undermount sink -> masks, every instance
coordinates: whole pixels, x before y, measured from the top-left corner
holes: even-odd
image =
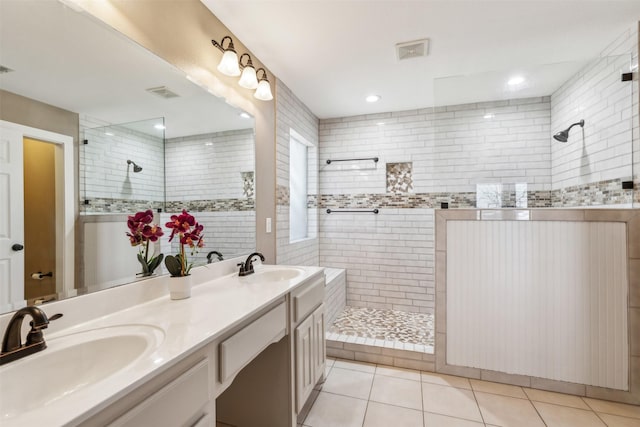
[[[155,326],[134,324],[100,328],[74,333],[54,338],[46,339],[47,349],[0,367],[0,425],[2,419],[8,419],[34,409],[40,408],[79,391],[86,387],[123,372],[138,360],[152,353],[164,339],[164,332]]]
[[[260,267],[256,268],[255,273],[247,277],[252,281],[259,282],[275,282],[286,281],[294,279],[303,274],[303,270],[291,267],[280,267],[277,266],[273,267]]]

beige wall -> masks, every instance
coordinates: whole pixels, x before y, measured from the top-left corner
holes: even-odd
[[[256,69],[265,66],[198,0],[160,1],[143,0],[135,1],[127,0],[93,1],[78,1],[89,13],[180,69],[216,94],[225,98],[233,105],[243,109],[255,117],[256,129],[256,181],[256,248],[264,254],[268,263],[274,263],[276,250],[275,221],[276,216],[275,197],[275,101],[260,101],[253,98],[253,91],[244,89],[237,85],[238,78],[224,76],[215,69],[223,54],[210,44],[212,39],[219,41],[226,35],[232,36],[237,54],[250,53]],[[272,218],[273,233],[265,233],[265,218]],[[267,69],[272,89],[275,93],[275,76]]]
[[[6,91],[0,90],[0,120],[2,120],[70,136],[74,137],[74,146],[77,147],[79,130],[79,117],[77,113],[66,110]]]
[[[78,211],[78,184],[79,170],[78,166],[79,162],[79,114],[66,110],[6,91],[0,90],[0,120],[11,122],[22,125],[66,135],[73,137],[74,145],[74,192],[74,217],[77,225]],[[79,263],[75,262],[76,268],[75,277],[77,277]],[[76,250],[75,259],[78,260],[80,255]]]

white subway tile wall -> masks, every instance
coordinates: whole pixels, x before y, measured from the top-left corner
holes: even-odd
[[[276,80],[277,95],[276,100],[276,149],[277,181],[278,193],[276,230],[277,236],[277,263],[293,265],[319,265],[318,220],[318,210],[314,204],[310,203],[308,215],[309,225],[309,238],[304,240],[291,243],[289,229],[289,158],[290,130],[293,129],[315,147],[318,147],[318,119],[280,80]],[[317,197],[318,191],[318,150],[309,149],[308,170],[308,195]]]
[[[167,139],[165,147],[166,169],[166,201],[204,200],[246,198],[243,193],[244,180],[241,173],[255,171],[254,129],[247,129]]]
[[[376,308],[425,313],[433,312],[435,306],[434,267],[434,209],[381,209],[379,214],[320,214],[320,265],[347,269],[347,306]]]
[[[636,27],[625,32],[601,53],[602,57],[592,62],[570,79],[551,95],[552,133],[565,129],[571,124],[585,119],[584,135],[579,127],[572,128],[568,143],[552,142],[552,181],[553,189],[619,178],[632,179],[633,174],[632,167],[634,160],[637,165],[640,163],[638,125],[638,82],[621,82],[621,74],[629,72],[632,62],[637,62],[637,55],[634,59],[631,52],[637,52],[638,35]],[[632,156],[633,143],[637,149]]]
[[[163,201],[164,197],[164,158],[163,139],[138,132],[82,115],[80,119],[80,140],[88,139],[88,145],[81,144],[80,153],[79,179],[80,197],[84,199],[100,198]],[[127,160],[131,160],[143,168],[142,172],[134,173],[133,166],[127,164]],[[108,128],[94,128],[107,125]]]
[[[530,190],[549,190],[550,152],[549,144],[550,106],[549,97],[543,97],[443,107],[398,112],[324,120],[320,123],[321,194],[385,193],[385,163],[413,162],[413,185],[415,193],[440,192],[475,192],[476,183],[500,182],[504,183],[525,182],[530,183]],[[380,157],[379,163],[362,161],[349,164],[326,164],[325,159],[355,158]],[[493,115],[488,119],[483,118],[489,114]]]

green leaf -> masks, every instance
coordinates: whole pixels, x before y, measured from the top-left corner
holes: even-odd
[[[165,265],[171,276],[176,277],[182,277],[182,267],[179,256],[174,256],[170,255],[165,258]]]

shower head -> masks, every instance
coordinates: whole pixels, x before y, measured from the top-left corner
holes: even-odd
[[[127,163],[128,165],[131,164],[133,165],[133,172],[136,173],[140,172],[142,171],[142,167],[137,165],[136,163],[130,160],[127,160]]]
[[[579,122],[573,124],[568,128],[567,129],[557,133],[553,136],[554,139],[558,141],[563,143],[568,141],[569,133],[570,129],[578,124],[580,127],[584,127],[584,120],[580,120]]]

